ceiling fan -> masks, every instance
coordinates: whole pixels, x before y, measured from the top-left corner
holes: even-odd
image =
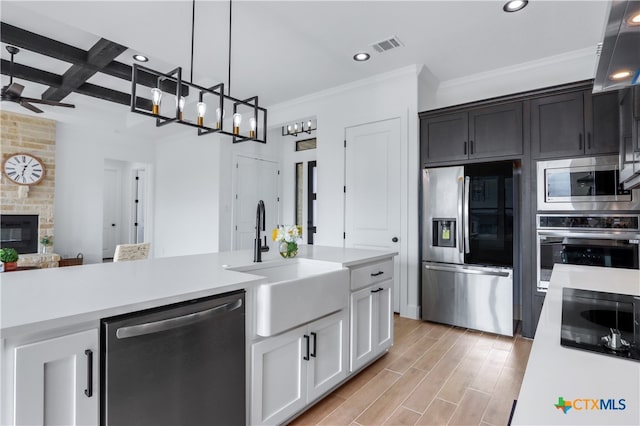
[[[13,75],[14,55],[18,53],[20,50],[13,46],[6,46],[7,51],[11,54],[10,79],[9,85],[2,87],[1,92],[1,100],[15,102],[32,111],[38,113],[43,113],[43,111],[32,104],[34,103],[47,105],[67,107],[70,108],[75,108],[75,105],[71,104],[34,98],[22,97],[21,95],[24,89],[23,85],[13,82]]]

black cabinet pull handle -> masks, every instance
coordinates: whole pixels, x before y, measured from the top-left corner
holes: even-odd
[[[378,271],[377,273],[373,273],[369,274],[373,277],[376,277],[381,275],[385,273],[382,271]]]
[[[473,140],[470,140],[469,144],[470,146],[470,154],[474,154],[474,145]]]
[[[317,335],[315,332],[311,332],[310,335],[313,336],[313,350],[310,354],[311,357],[316,357],[317,345]]]
[[[87,389],[84,390],[85,395],[90,398],[93,394],[93,350],[86,349],[84,353],[87,357]]]
[[[384,288],[378,288],[374,290],[371,290],[371,293],[377,293],[384,290],[382,289]]]
[[[579,149],[582,150],[583,148],[583,136],[581,132],[579,135]]]
[[[310,359],[310,336],[305,334],[304,336],[306,343],[306,356],[303,356],[303,359],[307,361],[311,360]]]
[[[589,131],[587,134],[587,149],[591,150],[591,134]]]
[[[464,155],[467,155],[467,142],[465,141],[463,142],[464,148]]]

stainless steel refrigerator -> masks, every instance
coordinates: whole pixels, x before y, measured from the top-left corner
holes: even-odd
[[[422,319],[468,328],[512,336],[514,329],[513,313],[514,205],[514,173],[515,163],[508,161],[461,166],[424,169],[422,175]]]

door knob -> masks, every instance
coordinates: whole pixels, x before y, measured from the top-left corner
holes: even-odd
[[[397,241],[398,243],[398,238],[397,237],[393,237],[392,240],[392,242],[396,243]]]
[[[111,226],[114,227],[117,225],[114,223],[112,223]]]

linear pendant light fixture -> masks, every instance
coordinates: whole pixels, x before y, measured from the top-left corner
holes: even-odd
[[[251,140],[266,144],[267,110],[259,106],[257,95],[243,100],[230,96],[231,62],[232,8],[232,0],[229,1],[229,38],[228,61],[228,82],[226,95],[224,82],[208,88],[193,83],[194,32],[195,16],[195,0],[192,0],[191,62],[191,81],[182,80],[182,68],[178,67],[167,74],[133,63],[131,99],[131,112],[156,118],[156,126],[160,127],[170,123],[177,123],[197,128],[199,135],[217,133],[233,136],[233,144]],[[151,89],[151,100],[137,97],[137,83],[140,73],[146,73],[155,76],[157,81],[156,87]],[[230,130],[225,124],[226,107],[233,110]],[[198,102],[185,110],[191,93],[197,93]],[[168,115],[163,114],[162,105],[164,100],[168,105]],[[243,117],[242,112],[247,118],[243,129]],[[215,115],[209,112],[214,109]],[[167,101],[166,97],[173,100]],[[173,109],[175,103],[175,115]]]
[[[282,136],[296,136],[300,133],[304,133],[311,134],[312,131],[317,130],[317,121],[309,119],[310,120],[299,122],[301,123],[287,124],[282,127]]]

